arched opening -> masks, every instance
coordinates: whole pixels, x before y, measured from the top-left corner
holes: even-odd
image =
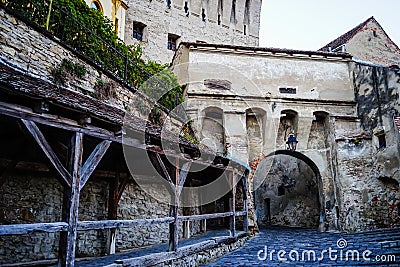
[[[208,107],[203,112],[203,120],[201,132],[202,139],[201,142],[215,151],[221,153],[225,153],[225,137],[223,121],[223,113],[222,109],[215,107]]]
[[[96,0],[94,0],[93,2],[92,0],[91,7],[91,8],[97,10],[103,14],[103,10],[102,6],[100,2]]]
[[[257,108],[246,109],[246,126],[248,141],[249,160],[250,162],[258,158],[262,153],[264,145],[264,138],[266,119],[266,113],[263,109]]]
[[[277,147],[281,149],[287,148],[286,147],[286,143],[287,139],[292,132],[295,136],[297,135],[298,119],[298,115],[296,111],[290,110],[282,110],[281,112],[277,138],[276,143]]]
[[[257,221],[260,226],[272,225],[309,228],[318,228],[320,224],[321,218],[324,218],[323,201],[320,196],[322,195],[321,176],[318,168],[312,160],[303,154],[299,152],[287,150],[279,150],[266,156],[260,163],[255,174],[254,180],[257,184],[254,185],[255,193],[254,197],[257,219]]]

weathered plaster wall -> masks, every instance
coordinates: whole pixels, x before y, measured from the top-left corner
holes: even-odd
[[[262,0],[251,0],[248,20],[245,20],[245,0],[235,0],[236,4],[236,16],[234,20],[231,16],[232,12],[232,1],[221,1],[222,5],[222,10],[218,10],[219,0],[213,0],[208,1],[194,0],[189,1],[179,0],[172,1],[171,7],[168,8],[165,0],[144,1],[142,0],[130,0],[126,2],[130,8],[127,11],[126,17],[125,42],[129,44],[134,44],[139,43],[143,49],[144,55],[153,60],[163,63],[169,63],[174,55],[174,51],[167,49],[168,34],[173,34],[180,38],[176,42],[187,41],[194,42],[198,41],[210,43],[219,43],[241,45],[258,46],[261,5]],[[139,41],[133,38],[133,22],[139,22],[145,25],[143,40]],[[202,8],[205,12],[205,21],[202,20]],[[218,12],[220,16],[221,23],[218,26]],[[188,13],[185,12],[185,3],[187,3],[188,9]],[[246,36],[244,33],[244,24],[246,24]]]
[[[311,168],[303,161],[287,155],[276,155],[267,159],[271,165],[269,172],[265,174],[265,180],[256,191],[255,202],[257,217],[259,224],[266,224],[303,227],[312,228],[318,228],[319,224],[320,208],[318,186],[318,182],[316,176]],[[269,202],[269,211],[267,202]]]
[[[400,49],[387,36],[384,31],[374,20],[370,20],[346,45],[347,52],[357,58],[365,60],[386,66],[396,65],[400,66]]]

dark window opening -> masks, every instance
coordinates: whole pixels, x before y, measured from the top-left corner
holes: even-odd
[[[143,34],[145,26],[143,23],[138,22],[134,22],[133,25],[133,38],[138,39],[136,40],[142,41],[143,39]]]
[[[167,47],[168,50],[176,51],[177,45],[177,41],[179,37],[175,35],[171,34],[168,34],[168,38]]]
[[[206,17],[205,10],[203,7],[202,12],[202,21],[205,22],[206,21]]]
[[[232,0],[231,14],[230,21],[231,23],[236,24],[236,0]]]
[[[377,33],[376,30],[373,30],[373,36],[376,37],[377,37]]]
[[[279,187],[278,185],[278,196],[282,196],[285,195],[285,190],[284,185],[280,185]]]
[[[290,87],[281,87],[280,89],[279,87],[279,91],[280,93],[289,94],[296,94],[296,88]]]
[[[379,145],[379,149],[382,149],[386,148],[386,141],[385,134],[381,134],[383,135],[379,135],[378,138]]]
[[[247,28],[246,30],[246,25],[244,25],[244,35],[247,35],[247,30],[246,32]]]
[[[170,8],[171,6],[171,0],[166,0],[166,4],[167,8]]]
[[[218,25],[221,25],[222,20],[223,8],[223,2],[222,0],[218,0],[218,5],[217,9],[218,19],[217,18]]]
[[[188,3],[189,2],[185,1],[184,7],[184,11],[188,17],[189,14],[189,10]]]
[[[218,14],[218,25],[221,25],[221,14]]]

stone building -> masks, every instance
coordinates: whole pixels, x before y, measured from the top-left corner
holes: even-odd
[[[320,49],[322,51],[347,52],[357,59],[360,59],[384,66],[400,65],[400,49],[390,38],[380,24],[376,21],[374,17],[370,17],[370,18],[326,45]]]
[[[240,159],[251,166],[253,171],[249,182],[258,223],[267,224],[310,227],[317,227],[321,230],[357,230],[399,226],[400,195],[399,190],[399,134],[393,120],[399,113],[399,81],[400,73],[398,69],[361,64],[353,61],[351,55],[344,53],[317,51],[299,51],[293,50],[192,43],[182,43],[174,57],[173,66],[186,89],[187,109],[197,130],[198,138],[221,153],[225,153]],[[288,135],[292,132],[296,135],[298,142],[296,152],[287,148]]]
[[[170,62],[179,43],[184,41],[243,45],[258,46],[261,5],[262,0],[233,0],[229,1],[217,0],[156,0],[152,1],[134,0],[129,0],[126,4],[130,7],[127,11],[126,17],[125,40],[126,44],[140,44],[143,50],[144,55],[153,60],[163,63],[168,63]]]
[[[90,7],[94,9],[98,10],[114,24],[116,34],[121,40],[125,40],[125,31],[126,11],[128,7],[124,1],[120,0],[85,0],[86,4]]]

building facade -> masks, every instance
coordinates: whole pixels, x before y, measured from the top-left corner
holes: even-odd
[[[377,22],[375,18],[371,17],[365,21],[320,49],[322,51],[328,51],[339,52],[341,51],[349,53],[355,58],[370,62],[384,66],[400,65],[400,49],[390,38],[381,25]]]
[[[400,204],[399,181],[399,137],[394,117],[399,115],[399,70],[366,65],[354,62],[350,54],[312,51],[302,51],[221,45],[186,43],[179,48],[173,62],[174,69],[186,87],[187,109],[196,129],[199,140],[218,151],[240,159],[250,165],[253,170],[249,183],[255,210],[254,218],[260,225],[268,224],[319,228],[321,230],[360,230],[398,226],[400,222],[398,208]],[[295,151],[288,148],[288,137],[291,132],[297,137],[298,143]]]
[[[114,24],[116,34],[121,40],[125,40],[125,17],[126,11],[128,7],[124,1],[120,0],[85,0],[86,4],[90,7],[94,9],[98,10]]]
[[[130,8],[127,11],[126,17],[125,40],[126,44],[140,44],[146,57],[161,63],[168,63],[170,62],[179,43],[185,41],[228,44],[258,46],[261,5],[262,0],[234,0],[230,1],[216,0],[156,0],[152,1],[134,0],[129,0],[127,3]]]

